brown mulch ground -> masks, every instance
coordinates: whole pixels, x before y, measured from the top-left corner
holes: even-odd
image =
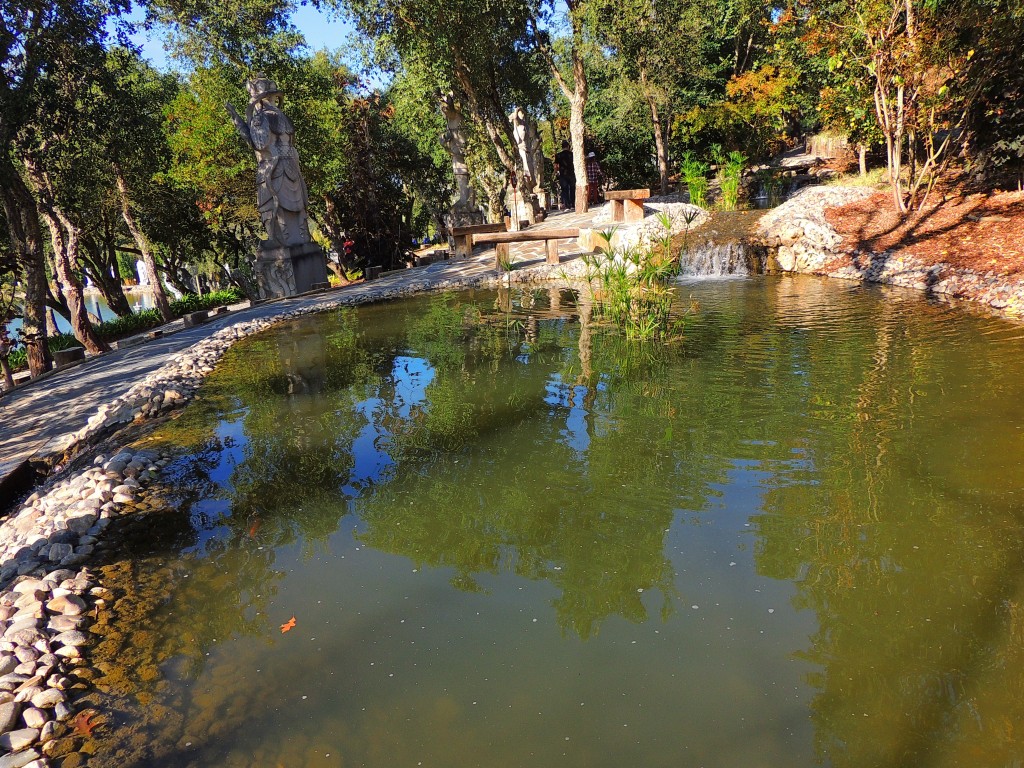
[[[844,239],[843,250],[879,252],[897,248],[929,264],[948,263],[956,268],[1006,275],[1024,274],[1024,192],[1000,192],[953,197],[944,201],[940,198],[920,212],[913,212],[904,220],[897,214],[890,193],[881,192],[863,201],[826,211],[826,219]]]

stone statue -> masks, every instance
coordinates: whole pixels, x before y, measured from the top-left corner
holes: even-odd
[[[282,93],[274,81],[259,73],[246,83],[250,98],[244,121],[231,104],[226,104],[227,111],[240,134],[257,156],[257,200],[259,213],[268,238],[260,242],[255,267],[261,298],[274,298],[293,295],[328,286],[325,253],[310,237],[307,212],[308,192],[300,169],[298,153],[293,144],[294,128],[290,120],[281,110]]]
[[[250,99],[244,122],[230,103],[226,107],[238,131],[254,151],[257,158],[257,197],[259,213],[271,245],[288,246],[310,243],[307,215],[308,192],[300,170],[298,154],[293,144],[294,128],[290,120],[280,109],[282,93],[274,82],[261,73],[247,83]]]
[[[465,157],[466,139],[462,129],[462,115],[456,104],[452,93],[441,93],[439,97],[440,108],[447,124],[447,128],[441,137],[441,142],[452,157],[452,163],[455,179],[458,186],[459,198],[453,207],[458,211],[467,211],[475,209],[474,193],[469,182],[469,172]]]
[[[517,150],[521,160],[524,173],[529,176],[529,191],[532,193],[536,178],[535,162],[530,140],[531,136],[531,120],[523,108],[517,107],[508,117],[512,125]],[[536,135],[535,127],[532,134]]]
[[[465,156],[466,144],[466,137],[462,129],[462,114],[455,101],[454,93],[438,93],[439,106],[447,124],[447,128],[440,138],[442,144],[451,155],[453,171],[458,188],[459,197],[446,217],[446,225],[450,230],[454,228],[482,224],[485,218],[476,205],[474,191],[470,183],[469,171]],[[450,235],[450,247],[455,250],[455,243]]]

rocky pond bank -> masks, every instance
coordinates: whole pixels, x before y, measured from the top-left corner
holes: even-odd
[[[160,473],[173,457],[170,453],[124,448],[105,450],[127,433],[158,422],[186,405],[229,347],[240,339],[301,316],[430,291],[443,291],[569,277],[584,267],[577,261],[568,265],[531,267],[504,274],[449,275],[390,285],[383,281],[360,294],[328,293],[321,302],[276,314],[227,326],[179,354],[117,398],[99,408],[83,428],[56,443],[49,459],[55,474],[17,506],[0,524],[0,768],[74,768],[100,765],[90,758],[95,750],[94,729],[102,729],[103,714],[77,705],[105,672],[93,663],[90,651],[103,639],[119,589],[108,589],[97,566],[104,547],[104,534],[114,521],[162,509]]]
[[[870,203],[878,191],[865,187],[820,186],[807,188],[761,218],[750,240],[755,244],[767,247],[774,256],[775,265],[783,271],[814,274],[842,279],[893,285],[921,290],[942,298],[969,300],[1008,316],[1024,317],[1024,276],[1000,271],[995,264],[986,269],[966,267],[963,261],[915,254],[911,248],[895,246],[878,252],[869,249],[857,236],[857,232],[839,233],[830,221],[830,213],[844,207]],[[959,246],[965,250],[981,247],[968,239]]]

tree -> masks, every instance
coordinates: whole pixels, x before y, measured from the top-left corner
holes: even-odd
[[[564,47],[568,49],[566,53],[568,60],[566,67],[571,74],[571,81],[563,72],[548,32],[542,28],[539,9],[531,18],[531,27],[535,43],[548,65],[551,75],[570,107],[569,132],[573,155],[574,170],[576,177],[576,212],[583,213],[589,209],[589,189],[586,170],[586,151],[585,142],[586,128],[584,116],[589,95],[589,87],[586,69],[584,65],[585,55],[584,15],[587,10],[586,0],[566,0],[570,33]],[[552,21],[549,13],[546,21]]]
[[[544,101],[543,62],[532,54],[533,42],[529,27],[534,9],[522,0],[500,3],[478,0],[438,3],[433,0],[351,0],[347,4],[360,29],[374,41],[376,61],[396,71],[400,63],[430,72],[436,89],[442,93],[453,92],[466,114],[482,128],[506,172],[515,174],[532,188],[532,177],[518,152],[509,113],[516,106],[528,109]]]
[[[165,323],[174,319],[156,261],[153,244],[139,221],[136,200],[152,183],[155,176],[167,166],[169,153],[163,130],[163,108],[169,94],[176,90],[174,78],[160,76],[130,51],[122,48],[111,51],[106,62],[103,102],[104,112],[100,140],[111,169],[123,220],[145,264],[156,307]]]

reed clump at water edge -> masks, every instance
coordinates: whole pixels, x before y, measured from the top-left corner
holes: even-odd
[[[670,283],[680,272],[682,256],[688,248],[687,235],[695,216],[688,213],[682,245],[676,250],[673,245],[672,222],[668,214],[658,213],[662,231],[649,246],[637,245],[612,247],[616,232],[615,228],[599,233],[603,244],[598,253],[584,257],[595,315],[616,325],[628,338],[637,340],[668,339],[680,336],[686,316],[698,309],[693,302],[681,315],[671,312],[677,294]]]

